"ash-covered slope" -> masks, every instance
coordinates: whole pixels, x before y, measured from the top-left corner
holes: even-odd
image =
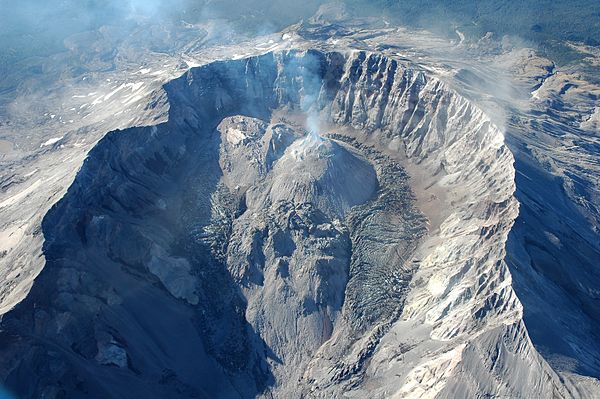
[[[521,305],[512,289],[510,273],[504,261],[506,240],[517,213],[512,158],[499,131],[480,110],[423,72],[378,54],[359,51],[328,52],[312,51],[282,51],[245,59],[215,62],[195,69],[165,86],[170,106],[168,122],[156,126],[112,132],[94,148],[65,197],[46,215],[43,225],[47,263],[26,299],[2,318],[1,374],[6,386],[21,397],[255,397],[340,397],[471,397],[476,395],[525,398],[574,396],[536,352],[523,325]],[[308,112],[322,121],[319,137],[305,131],[299,112]]]

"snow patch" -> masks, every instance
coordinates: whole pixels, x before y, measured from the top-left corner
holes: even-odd
[[[34,191],[42,184],[42,180],[38,178],[38,180],[22,191],[15,195],[6,199],[0,203],[0,209],[14,204],[19,202],[25,198]]]
[[[40,145],[40,148],[43,147],[52,145],[60,141],[65,137],[63,136],[59,136],[61,137],[52,138],[48,140]]]

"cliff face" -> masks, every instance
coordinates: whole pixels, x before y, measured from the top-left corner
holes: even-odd
[[[476,393],[512,397],[570,396],[532,346],[521,320],[523,314],[504,261],[506,240],[517,213],[512,156],[504,144],[502,134],[479,109],[424,72],[377,54],[357,51],[329,52],[310,50],[277,52],[244,59],[215,62],[192,70],[165,86],[170,108],[168,121],[158,125],[111,132],[94,147],[65,197],[46,215],[43,223],[45,266],[27,297],[2,319],[1,373],[7,387],[22,397],[225,397],[335,397],[343,394],[359,397],[471,397]]]

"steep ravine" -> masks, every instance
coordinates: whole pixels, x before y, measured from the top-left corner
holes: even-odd
[[[476,394],[512,397],[569,397],[569,392],[533,348],[522,323],[522,308],[512,289],[510,274],[504,260],[506,239],[517,214],[512,159],[500,133],[480,110],[423,72],[379,55],[362,52],[332,53],[287,51],[234,61],[222,61],[195,68],[165,86],[170,105],[168,123],[109,133],[91,152],[65,197],[47,214],[43,222],[45,266],[26,299],[2,318],[0,373],[7,387],[21,398],[222,397],[337,397],[343,392],[353,397],[471,397]]]

